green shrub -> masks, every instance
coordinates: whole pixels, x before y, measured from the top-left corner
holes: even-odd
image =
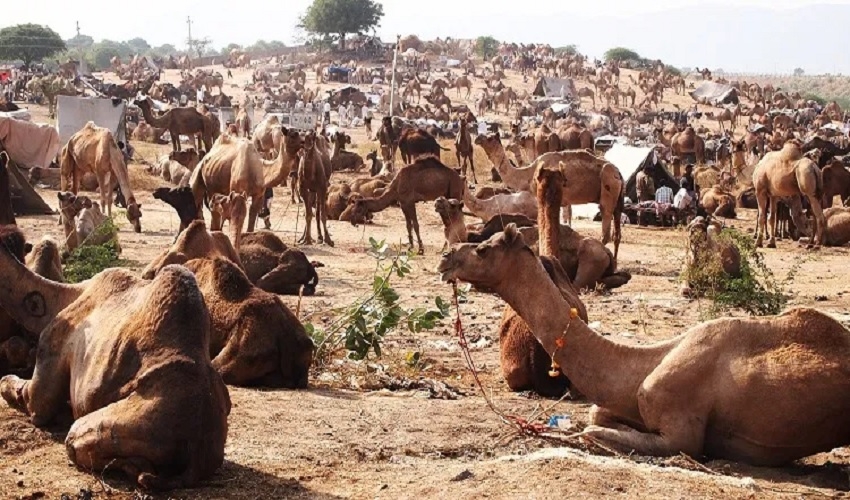
[[[77,283],[88,280],[105,269],[118,266],[120,262],[119,258],[120,248],[118,241],[114,238],[101,245],[83,245],[81,241],[79,246],[71,252],[65,260],[64,274],[67,282],[72,283]],[[105,234],[117,234],[115,225],[111,218],[107,218],[105,222],[94,231],[90,237],[95,237]]]
[[[765,263],[763,255],[756,248],[752,237],[735,230],[726,228],[722,230],[718,236],[718,245],[733,244],[741,254],[741,277],[733,278],[723,271],[719,253],[705,248],[698,250],[696,257],[683,273],[682,279],[689,284],[692,296],[706,298],[712,302],[712,307],[708,313],[713,318],[736,307],[750,314],[758,316],[778,314],[788,301],[781,283],[777,282],[772,272]]]

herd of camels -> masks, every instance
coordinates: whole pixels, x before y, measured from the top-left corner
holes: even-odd
[[[160,168],[176,186],[157,189],[153,198],[173,207],[181,220],[176,238],[139,273],[110,268],[79,284],[63,283],[60,245],[48,239],[32,246],[19,228],[12,212],[5,152],[0,154],[0,371],[0,396],[42,428],[72,415],[73,421],[64,443],[72,463],[96,474],[107,468],[123,471],[143,488],[157,490],[192,487],[208,479],[223,463],[232,407],[227,385],[306,389],[315,348],[302,323],[277,295],[315,293],[319,266],[270,231],[256,230],[268,189],[292,181],[292,192],[306,207],[301,245],[314,245],[312,226],[315,218],[318,243],[333,246],[328,217],[362,224],[379,212],[398,205],[404,215],[410,248],[424,252],[416,205],[431,201],[443,224],[446,250],[437,266],[442,281],[468,283],[505,301],[499,328],[501,371],[510,389],[559,398],[568,388],[594,405],[582,434],[616,450],[662,457],[684,453],[773,467],[850,443],[850,332],[830,316],[809,308],[795,308],[773,318],[723,319],[696,325],[671,340],[639,347],[623,345],[592,330],[581,291],[625,287],[633,276],[618,266],[626,181],[614,165],[582,147],[539,154],[526,166],[515,166],[507,152],[523,149],[522,138],[506,146],[500,133],[479,134],[473,141],[464,128],[455,141],[459,171],[442,164],[439,144],[415,130],[394,131],[386,120],[378,134],[390,155],[373,153],[371,175],[344,187],[330,184],[332,173],[341,169],[360,170],[366,163],[344,151],[351,137],[293,130],[269,120],[256,127],[254,139],[217,131],[210,118],[194,108],[177,108],[155,117],[146,98],[136,100],[148,124],[171,131],[173,149]],[[89,123],[59,152],[61,187],[58,197],[66,248],[98,243],[92,230],[112,213],[116,188],[134,231],[141,232],[142,208],[132,189],[124,156],[110,131]],[[822,246],[850,234],[846,208],[823,210],[824,180],[818,165],[802,154],[799,142],[789,141],[781,150],[764,155],[751,177],[759,207],[756,241],[775,247],[777,215],[767,208],[789,198],[799,226],[806,228],[800,198],[807,197],[814,217],[810,243]],[[561,222],[562,208],[597,202],[602,216],[601,239],[584,236]],[[475,146],[483,150],[505,187],[471,189],[465,174]],[[687,227],[711,245],[715,227],[700,217]],[[79,193],[85,174],[96,176],[101,203]],[[696,148],[687,130],[673,141],[675,147]],[[396,148],[410,157],[405,167],[392,169]],[[182,151],[179,135],[197,138],[197,149]],[[727,274],[739,272],[740,261],[730,257]],[[484,222],[476,227],[465,224],[470,212]],[[566,130],[581,146],[583,130]],[[212,215],[208,226],[204,220],[204,205]]]

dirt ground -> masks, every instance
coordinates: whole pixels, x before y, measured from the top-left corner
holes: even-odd
[[[224,467],[212,478],[195,489],[175,491],[151,498],[546,498],[791,498],[815,496],[847,496],[850,450],[838,449],[783,469],[757,468],[719,461],[700,463],[685,457],[666,459],[619,456],[582,441],[522,436],[491,412],[466,367],[449,319],[434,330],[417,334],[394,332],[386,339],[384,357],[358,363],[339,359],[312,374],[309,390],[293,391],[229,388],[233,405]],[[630,283],[608,295],[583,295],[592,327],[619,342],[645,344],[669,338],[700,322],[708,304],[681,299],[677,280],[684,255],[684,234],[681,230],[625,227],[619,263],[635,275]],[[120,476],[82,473],[69,464],[62,444],[66,429],[36,430],[23,415],[0,404],[0,498],[89,498],[149,498]],[[396,207],[375,215],[375,224],[356,228],[334,220],[328,224],[336,245],[302,247],[311,260],[323,262],[316,296],[303,298],[301,320],[327,325],[336,318],[332,310],[352,303],[370,288],[376,261],[366,253],[370,236],[393,244],[406,242],[403,217]],[[498,356],[498,323],[504,303],[495,296],[471,292],[460,310],[483,385],[499,410],[543,424],[552,415],[570,415],[579,429],[584,426],[589,406],[586,401],[553,401],[510,392],[501,377]],[[839,272],[847,258],[847,248],[809,251],[782,240],[778,249],[765,251],[767,263],[780,280],[795,271],[786,286],[792,306],[812,306],[850,322],[850,310],[845,277]],[[426,253],[414,259],[413,275],[392,281],[407,307],[424,306],[438,296],[449,299],[452,288],[439,282],[435,269],[443,243],[442,228],[430,202],[417,206]],[[143,190],[136,195],[143,207],[143,233],[134,234],[126,220],[118,218],[122,248],[128,265],[138,270],[171,242],[179,223],[175,212]],[[293,246],[303,223],[301,207],[290,203],[288,188],[276,188],[272,214],[273,231]],[[432,398],[429,391],[395,391],[382,387],[381,373],[408,380],[438,380],[461,395],[453,400]],[[62,240],[56,217],[20,217],[19,224],[32,241],[46,235]],[[743,210],[733,225],[747,232],[754,228],[755,212]],[[581,220],[574,226],[583,233],[599,237],[600,224]],[[134,183],[157,184],[144,176],[142,165],[130,165]],[[149,159],[167,148],[136,144],[140,155]],[[403,360],[410,352],[421,352],[420,366],[411,369]],[[51,206],[57,205],[55,191],[40,191]],[[360,130],[354,142],[367,145]],[[298,298],[283,298],[293,309]],[[339,178],[353,178],[355,174],[334,174]],[[443,157],[453,165],[453,153]]]

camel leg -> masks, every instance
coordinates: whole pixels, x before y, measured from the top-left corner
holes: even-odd
[[[223,227],[223,221],[220,214],[216,212],[211,212],[211,216],[210,229],[212,231],[221,231]]]
[[[408,249],[412,250],[414,245],[413,240],[413,236],[412,231],[413,225],[412,221],[415,214],[415,204],[411,205],[406,203],[401,205],[401,208],[405,219],[408,236],[409,244]]]
[[[331,238],[330,234],[327,227],[327,221],[328,219],[326,210],[327,196],[326,192],[319,204],[319,208],[321,211],[321,219],[322,225],[324,229],[324,243],[330,247],[334,247],[334,243]]]
[[[109,193],[109,187],[111,184],[111,180],[109,172],[107,172],[99,177],[98,181],[99,185],[98,187],[99,189],[102,208],[105,208],[107,212],[107,216],[111,217],[111,203],[107,204]]]
[[[472,173],[473,182],[477,184],[478,183],[477,178],[475,172],[474,162],[474,158],[472,153],[471,152],[468,156],[469,163],[470,169]]]
[[[769,237],[767,248],[776,248],[777,222],[778,224],[778,208],[779,198],[775,197],[770,197],[770,227],[772,231]]]
[[[405,214],[406,218],[408,218],[408,211],[409,213],[410,225],[415,232],[416,237],[418,245],[418,254],[423,256],[424,252],[424,248],[422,240],[420,234],[420,230],[417,216],[415,208],[415,202],[409,205],[408,209]],[[410,235],[410,228],[408,228],[409,237],[410,243],[411,249],[413,245],[412,237]]]
[[[322,203],[323,196],[319,193],[315,193],[315,218],[317,230],[317,243],[322,245],[325,241],[325,235],[322,230],[322,209],[323,201]]]
[[[301,194],[305,209],[305,216],[306,222],[303,235],[299,241],[299,243],[306,245],[310,245],[313,243],[311,231],[313,200],[313,193],[306,190],[303,190]]]
[[[703,439],[704,429],[690,423],[690,418],[664,428],[660,434],[652,433],[646,433],[620,425],[614,428],[591,425],[585,428],[583,434],[623,452],[630,452],[634,451],[641,455],[656,456],[669,456],[683,453],[693,456],[701,456],[703,449]]]
[[[0,379],[0,396],[11,406],[29,415],[32,423],[36,426],[43,426],[49,424],[62,410],[67,408],[70,374],[62,357],[54,354],[43,354],[49,351],[48,346],[61,344],[60,339],[54,338],[53,330],[47,329],[42,335],[39,341],[39,349],[43,353],[37,357],[35,369],[31,380],[25,380],[13,375],[8,375]]]
[[[816,197],[817,196],[809,196],[809,200],[813,213],[814,211],[815,227],[813,231],[814,242],[815,246],[820,246],[825,244],[824,236],[826,225],[826,223],[822,207]]]
[[[758,208],[758,216],[755,239],[756,239],[756,247],[763,247],[763,239],[766,233],[767,219],[767,212],[769,200],[768,196],[757,191],[756,193]]]
[[[602,242],[604,246],[611,241],[611,225],[613,218],[613,213],[609,210],[602,210]]]
[[[248,216],[248,225],[247,232],[251,233],[255,231],[255,227],[258,215],[263,205],[263,194],[261,194],[252,198]]]

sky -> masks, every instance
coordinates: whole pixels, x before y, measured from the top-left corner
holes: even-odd
[[[519,11],[523,2],[496,0],[429,0],[425,3],[408,0],[383,0],[385,15],[378,33],[386,42],[398,35],[414,33],[424,39],[439,37],[471,38],[488,34],[500,40],[549,43],[554,46],[576,44],[582,52],[597,57],[616,44],[632,48],[644,56],[680,66],[705,66],[739,72],[788,73],[801,66],[809,73],[850,73],[850,57],[846,56],[845,26],[850,22],[850,0],[615,0],[533,0],[533,10]],[[259,39],[295,43],[298,32],[295,26],[300,15],[305,11],[311,0],[271,2],[264,0],[145,0],[129,10],[111,0],[89,0],[84,3],[50,0],[5,2],[1,24],[8,25],[29,22],[48,25],[66,39],[75,35],[75,23],[79,21],[82,33],[100,39],[124,40],[139,36],[153,45],[170,43],[182,49],[187,35],[187,16],[191,16],[193,37],[210,37],[217,48],[231,43],[250,44]]]

